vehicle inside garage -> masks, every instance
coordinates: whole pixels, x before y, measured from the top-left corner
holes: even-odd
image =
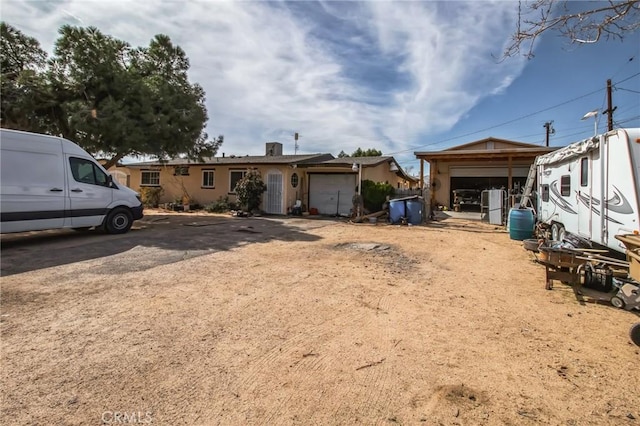
[[[492,189],[505,189],[509,186],[508,177],[451,177],[450,180],[451,193],[450,197],[451,203],[449,207],[457,211],[480,211],[482,191]],[[526,181],[526,177],[512,177],[512,186],[517,190],[523,187]]]

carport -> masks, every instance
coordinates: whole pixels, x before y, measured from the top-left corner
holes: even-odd
[[[428,184],[431,188],[431,205],[453,206],[453,191],[461,189],[472,189],[480,191],[487,189],[506,189],[509,193],[515,192],[524,185],[530,167],[537,156],[553,151],[558,148],[547,147],[491,137],[440,151],[418,152],[414,153],[420,161],[421,176],[424,176],[424,162],[429,164]]]

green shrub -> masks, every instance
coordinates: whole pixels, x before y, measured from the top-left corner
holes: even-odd
[[[390,184],[382,183],[377,183],[370,180],[364,180],[362,183],[362,195],[365,209],[371,212],[377,212],[381,210],[386,198],[394,193],[394,189]]]
[[[146,207],[154,207],[152,208],[158,207],[159,201],[163,193],[163,187],[141,187],[139,191],[143,205]]]
[[[207,212],[214,213],[224,213],[235,209],[234,203],[230,202],[229,197],[225,195],[226,196],[221,196],[214,202],[208,205],[204,208]]]
[[[239,205],[246,209],[246,211],[251,212],[259,208],[261,201],[262,195],[267,189],[266,185],[263,181],[259,172],[255,170],[249,170],[246,174],[236,185],[235,190]]]

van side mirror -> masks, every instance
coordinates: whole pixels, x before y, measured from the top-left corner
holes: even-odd
[[[112,188],[116,187],[115,186],[113,180],[113,176],[109,174],[107,174],[107,187]]]

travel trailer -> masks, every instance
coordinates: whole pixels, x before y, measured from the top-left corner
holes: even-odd
[[[112,234],[126,233],[131,228],[133,221],[143,217],[143,206],[136,192],[120,184],[116,184],[102,166],[89,154],[72,142],[62,138],[19,131],[0,129],[0,232],[7,233],[62,228],[81,230],[99,227]]]
[[[567,232],[573,233],[594,243],[624,253],[625,247],[613,236],[617,235],[637,233],[640,229],[639,203],[640,197],[639,183],[640,175],[640,128],[618,129],[581,141],[536,158],[538,195],[537,219],[551,226],[552,240],[561,241]]]

